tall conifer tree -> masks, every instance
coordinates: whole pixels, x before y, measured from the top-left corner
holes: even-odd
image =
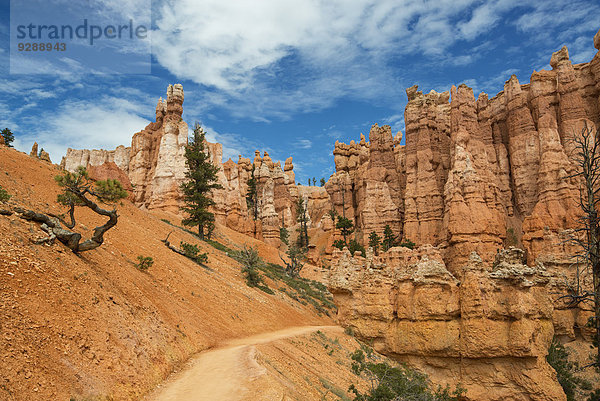
[[[185,175],[187,180],[181,186],[184,197],[184,201],[185,205],[181,209],[187,213],[188,217],[181,222],[188,226],[197,226],[199,237],[204,239],[210,228],[214,223],[214,215],[208,208],[216,203],[209,197],[211,190],[222,188],[217,182],[217,177],[218,167],[212,164],[208,150],[205,147],[205,133],[200,125],[196,123],[193,136],[190,138],[185,150],[186,163],[188,170]]]

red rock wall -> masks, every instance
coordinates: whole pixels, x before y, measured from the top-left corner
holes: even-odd
[[[504,90],[490,99],[483,92],[476,100],[471,89],[464,85],[453,87],[450,92],[424,94],[415,86],[406,90],[409,101],[405,111],[406,145],[399,145],[400,134],[394,140],[389,126],[372,126],[368,143],[362,135],[360,143],[336,144],[334,152],[336,172],[325,185],[334,206],[340,215],[344,206],[346,214],[353,217],[364,243],[372,230],[382,235],[384,225],[389,224],[396,234],[420,244],[439,245],[448,268],[453,272],[475,251],[486,261],[492,260],[497,250],[508,244],[523,246],[527,251],[529,264],[542,255],[559,255],[564,251],[559,243],[564,231],[576,225],[578,191],[576,181],[567,177],[575,170],[569,156],[569,138],[585,126],[598,127],[600,123],[600,53],[588,63],[574,65],[570,62],[567,49],[563,48],[551,56],[552,71],[533,72],[530,83],[521,85],[514,75],[505,83]]]

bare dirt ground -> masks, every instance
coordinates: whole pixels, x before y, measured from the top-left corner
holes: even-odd
[[[267,373],[266,369],[257,362],[257,345],[269,343],[279,340],[315,332],[319,330],[328,330],[337,329],[341,333],[342,329],[335,326],[304,326],[285,329],[230,341],[226,346],[201,353],[198,357],[194,358],[183,371],[175,375],[153,395],[149,397],[147,401],[221,401],[256,400],[260,395],[250,391],[251,383],[258,377]]]

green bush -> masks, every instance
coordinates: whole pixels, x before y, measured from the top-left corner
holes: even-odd
[[[194,261],[198,263],[205,263],[208,261],[208,257],[207,253],[201,253],[199,247],[196,245],[181,241],[180,243],[180,247],[185,254],[185,256]]]
[[[5,190],[0,186],[0,202],[4,202],[8,201],[11,197],[11,195]]]
[[[264,265],[264,263],[258,254],[258,250],[253,247],[244,246],[240,251],[234,253],[234,258],[242,264],[242,272],[246,280],[247,285],[250,287],[255,287],[269,294],[275,294],[264,282],[263,279],[258,270],[260,266]]]
[[[562,387],[567,397],[567,401],[573,401],[575,398],[575,393],[578,386],[582,384],[582,380],[574,376],[573,373],[577,366],[568,360],[569,354],[562,344],[555,338],[554,338],[548,350],[548,354],[546,357],[547,362],[553,367],[556,372],[558,382]]]
[[[366,252],[364,246],[363,246],[354,239],[350,239],[348,246],[349,250],[353,256],[356,251],[360,251],[363,257],[366,257]]]
[[[450,391],[449,387],[439,387],[433,391],[427,376],[403,365],[394,367],[386,362],[378,362],[372,350],[364,345],[350,356],[353,360],[352,371],[357,375],[364,375],[372,384],[371,388],[366,394],[361,394],[354,385],[350,386],[349,391],[355,394],[354,401],[383,401],[406,400],[433,401],[457,401],[466,391],[459,385],[454,391]]]
[[[286,286],[278,289],[283,292],[291,298],[305,305],[309,303],[313,306],[318,313],[329,315],[328,309],[335,310],[336,308],[331,294],[323,283],[298,276],[296,277],[291,277],[285,272],[285,268],[279,265],[270,263],[259,264],[259,269],[263,271],[267,277],[274,281],[280,281],[285,283],[291,290],[286,290]]]
[[[142,271],[147,271],[149,267],[153,266],[154,261],[152,257],[145,257],[141,255],[140,255],[138,256],[137,257],[138,262],[136,265],[137,268]]]
[[[333,241],[333,247],[337,248],[341,250],[343,250],[343,248],[347,246],[344,240],[340,239]]]
[[[409,239],[404,239],[400,244],[401,247],[405,247],[410,249],[413,250],[416,244]]]

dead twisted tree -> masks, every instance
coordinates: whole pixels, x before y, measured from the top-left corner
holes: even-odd
[[[581,250],[575,256],[576,274],[574,285],[570,287],[570,293],[558,298],[565,301],[571,306],[577,306],[581,304],[592,305],[594,313],[589,323],[595,331],[595,345],[597,349],[596,361],[590,365],[600,366],[600,212],[600,141],[594,128],[588,128],[587,123],[578,136],[574,135],[572,139],[573,151],[571,157],[577,168],[577,172],[567,178],[576,177],[580,183],[579,206],[582,212],[579,221],[578,228],[574,229],[568,241],[576,245]],[[582,275],[592,275],[592,288],[587,287],[582,284]]]
[[[57,239],[75,253],[92,250],[102,245],[105,233],[117,224],[118,216],[116,209],[108,210],[101,208],[94,200],[107,204],[114,204],[121,199],[127,197],[127,193],[119,181],[110,179],[95,182],[91,181],[85,168],[80,167],[73,173],[67,171],[60,175],[55,177],[57,184],[65,190],[57,198],[57,202],[68,207],[69,222],[64,220],[64,215],[46,214],[24,209],[19,207],[13,209],[23,219],[40,223],[40,228],[49,235],[45,238],[33,242],[38,244],[52,243]],[[76,224],[75,213],[75,207],[86,207],[98,214],[107,217],[106,223],[94,229],[91,238],[81,242],[82,234],[72,231]]]

